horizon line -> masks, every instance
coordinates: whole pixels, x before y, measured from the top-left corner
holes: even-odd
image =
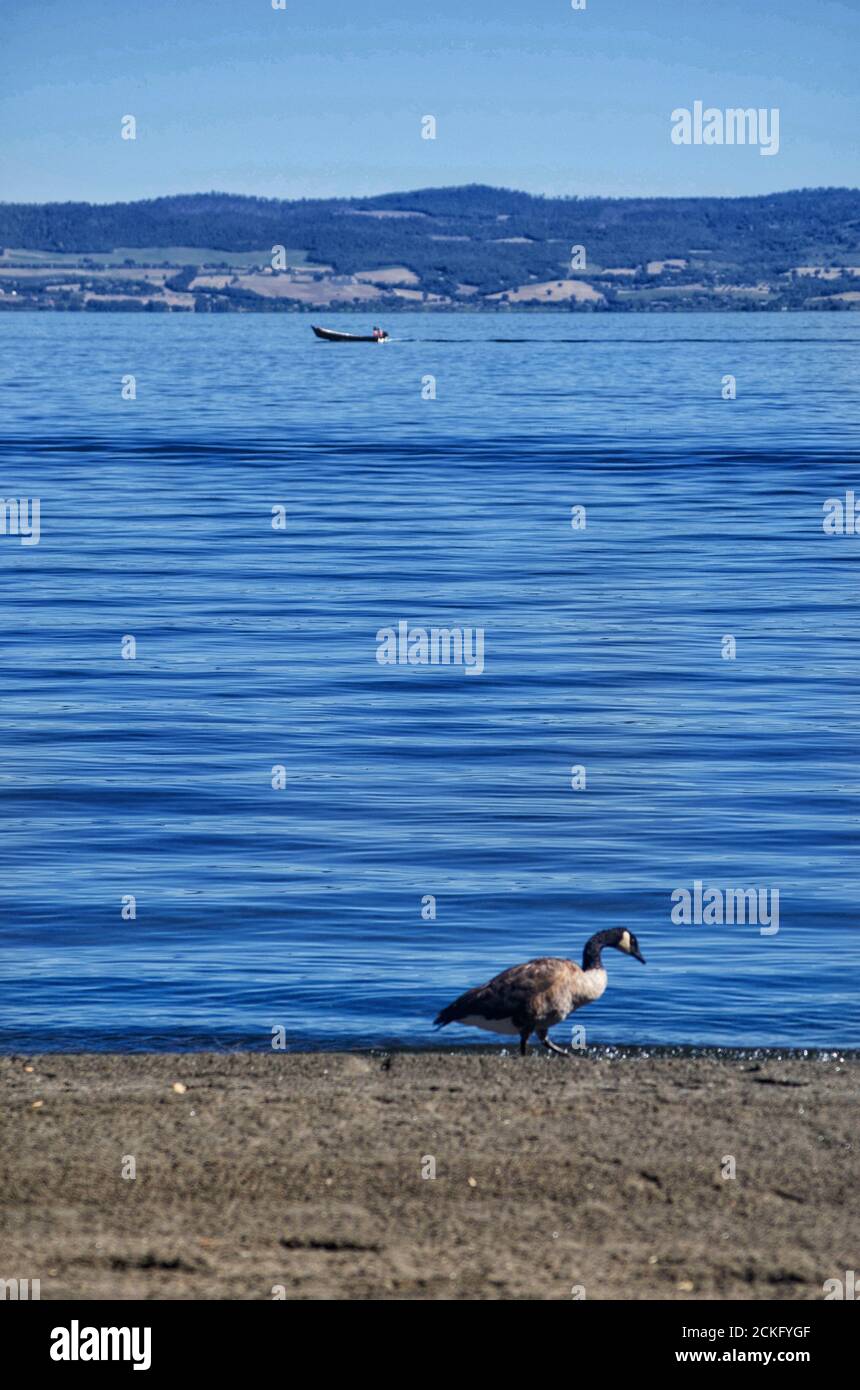
[[[721,194],[716,193],[611,195],[582,193],[556,194],[536,193],[503,185],[473,183],[426,185],[410,189],[398,189],[372,194],[353,194],[287,198],[259,193],[240,193],[217,189],[195,190],[130,199],[48,199],[40,201],[0,199],[0,207],[52,207],[75,206],[101,207],[126,206],[195,197],[219,197],[243,200],[293,204],[304,203],[328,204],[345,202],[364,203],[393,198],[406,198],[431,193],[482,190],[547,202],[696,202],[708,200],[727,201],[755,201],[808,193],[860,193],[860,186],[846,185],[804,185],[765,193]]]

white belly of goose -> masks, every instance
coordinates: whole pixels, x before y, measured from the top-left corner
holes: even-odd
[[[505,1035],[518,1036],[520,1031],[513,1023],[511,1019],[491,1019],[478,1015],[470,1015],[457,1021],[467,1026],[473,1026],[483,1030]]]

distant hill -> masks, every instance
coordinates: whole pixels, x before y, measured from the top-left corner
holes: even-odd
[[[807,189],[751,198],[547,198],[474,184],[365,198],[286,201],[211,192],[100,206],[86,203],[0,204],[0,307],[130,307],[214,310],[398,307],[552,308],[569,310],[707,308],[856,308],[860,302],[860,189]],[[287,270],[272,269],[272,247],[287,248]],[[173,277],[154,273],[167,267],[179,270]]]

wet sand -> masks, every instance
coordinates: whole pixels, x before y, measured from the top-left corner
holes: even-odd
[[[0,1058],[0,1230],[3,1278],[40,1278],[42,1298],[270,1299],[279,1288],[287,1299],[570,1299],[578,1288],[588,1299],[821,1299],[823,1281],[856,1267],[860,1242],[858,1207],[859,1057],[802,1058],[514,1056],[454,1050],[415,1054],[101,1054]],[[736,1178],[721,1176],[728,1155],[736,1161]]]

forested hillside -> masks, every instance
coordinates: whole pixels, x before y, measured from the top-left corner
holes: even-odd
[[[363,199],[290,201],[209,193],[116,204],[0,204],[4,307],[11,307],[7,279],[15,266],[83,268],[101,274],[99,259],[123,248],[125,267],[153,264],[188,266],[190,256],[172,257],[171,247],[200,252],[197,269],[226,267],[232,274],[224,284],[198,284],[189,272],[170,291],[189,298],[164,307],[293,309],[330,301],[351,308],[374,296],[392,307],[436,306],[619,308],[733,307],[748,299],[750,307],[855,307],[860,268],[860,190],[809,189],[752,198],[629,199],[547,198],[479,185],[423,190]],[[314,271],[318,286],[357,276],[365,289],[357,296],[289,293],[290,283],[303,284]],[[261,285],[261,274],[272,276],[271,252],[277,246],[287,247],[289,263],[277,286]],[[15,280],[14,298],[37,298],[46,285],[32,273]],[[53,297],[43,307],[71,307]]]

